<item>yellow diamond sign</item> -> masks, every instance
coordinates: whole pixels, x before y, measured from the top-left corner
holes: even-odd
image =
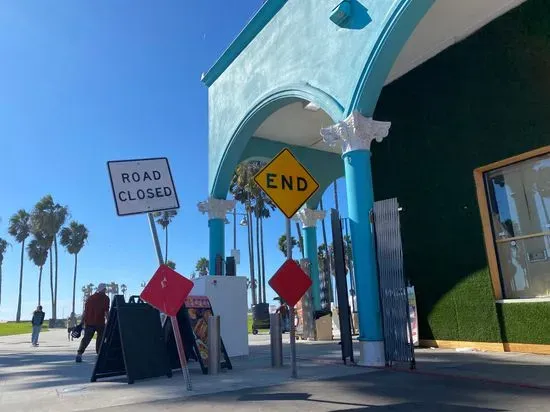
[[[254,177],[255,181],[271,199],[287,218],[292,218],[300,208],[319,188],[319,184],[289,150],[285,148]]]

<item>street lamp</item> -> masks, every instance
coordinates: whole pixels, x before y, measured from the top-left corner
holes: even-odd
[[[238,252],[237,251],[236,235],[237,215],[242,216],[243,216],[242,220],[240,222],[240,226],[246,226],[248,225],[247,216],[245,213],[237,213],[236,206],[235,206],[232,213],[233,215],[233,248],[232,255],[237,259]],[[226,218],[224,223],[229,224],[230,223],[228,219]]]

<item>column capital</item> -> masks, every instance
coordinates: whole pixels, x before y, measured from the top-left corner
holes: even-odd
[[[322,210],[315,210],[307,208],[304,208],[299,211],[293,216],[293,220],[297,221],[301,223],[303,228],[314,227],[316,226],[318,220],[324,219],[326,215],[326,212]]]
[[[372,141],[381,142],[384,138],[388,136],[391,122],[386,122],[376,121],[371,118],[365,117],[357,111],[355,111],[344,120],[326,128],[321,129],[320,133],[326,143],[333,147],[341,147],[343,154],[356,150],[370,150]]]
[[[208,200],[197,203],[198,211],[204,214],[208,213],[209,220],[216,219],[225,219],[228,211],[233,209],[236,205],[236,201],[234,200],[217,199],[209,196]]]

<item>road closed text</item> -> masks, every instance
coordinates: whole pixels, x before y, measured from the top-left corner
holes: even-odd
[[[173,191],[171,187],[167,186],[155,186],[144,189],[142,188],[135,189],[137,188],[122,190],[117,193],[118,200],[122,202],[139,200],[159,198],[173,195]],[[162,173],[157,170],[127,173],[121,173],[121,179],[122,183],[137,184],[142,183],[144,184],[162,181]]]

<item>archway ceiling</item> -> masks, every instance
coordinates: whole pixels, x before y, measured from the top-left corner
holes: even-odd
[[[437,0],[418,25],[400,53],[387,79],[386,85],[394,81],[451,46],[461,41],[490,22],[527,0]],[[320,129],[333,123],[329,116],[322,110],[315,111],[305,110],[305,103],[297,102],[284,107],[275,112],[259,127],[254,135],[257,137],[278,142],[338,153],[340,149],[330,147],[322,141],[319,133]]]
[[[386,84],[390,83],[438,54],[449,47],[461,41],[503,14],[525,2],[527,0],[436,0],[434,4],[418,25],[399,55],[387,79]]]

